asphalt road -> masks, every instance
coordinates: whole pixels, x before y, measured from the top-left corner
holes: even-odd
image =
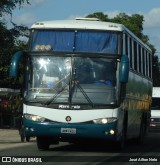
[[[14,164],[21,164],[26,161],[28,165],[29,164],[33,164],[29,162],[33,162],[39,164],[42,160],[42,164],[73,164],[79,165],[83,164],[87,165],[92,164],[100,165],[105,164],[115,165],[120,163],[124,165],[145,164],[160,164],[160,133],[149,133],[145,138],[144,144],[140,145],[136,145],[134,141],[128,141],[126,147],[123,151],[119,152],[111,145],[93,144],[84,144],[78,145],[66,143],[61,143],[58,145],[52,145],[48,151],[38,151],[36,144],[36,139],[32,138],[30,142],[26,142],[22,143],[17,130],[4,130],[0,129],[0,154],[1,158],[0,165],[2,162],[2,157],[6,161],[5,157],[9,157]],[[3,163],[6,164],[13,164],[11,163]]]

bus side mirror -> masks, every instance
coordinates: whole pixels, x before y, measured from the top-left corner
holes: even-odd
[[[120,67],[119,78],[121,83],[127,83],[128,82],[129,70],[129,59],[127,55],[122,55],[121,60]]]
[[[10,77],[17,77],[18,73],[18,71],[20,59],[23,55],[24,53],[21,51],[17,51],[19,52],[16,52],[13,56],[11,60],[9,74]]]

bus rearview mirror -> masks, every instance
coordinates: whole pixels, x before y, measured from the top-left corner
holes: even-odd
[[[129,59],[127,55],[122,55],[121,60],[120,66],[119,79],[121,83],[127,83],[128,82],[129,68]]]
[[[17,77],[18,73],[18,71],[20,59],[23,55],[24,53],[21,51],[19,51],[15,53],[12,57],[10,65],[9,76],[12,77]]]

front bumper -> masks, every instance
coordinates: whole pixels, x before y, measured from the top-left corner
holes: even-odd
[[[52,137],[58,139],[59,139],[59,141],[63,140],[64,141],[68,141],[68,139],[107,139],[113,141],[117,141],[118,139],[117,132],[116,128],[117,122],[106,124],[84,124],[78,123],[80,124],[74,123],[70,124],[64,123],[45,123],[35,122],[25,119],[24,118],[25,134],[27,137],[37,136]],[[72,131],[67,131],[67,130],[71,130]],[[64,131],[65,129],[66,131],[66,132]]]

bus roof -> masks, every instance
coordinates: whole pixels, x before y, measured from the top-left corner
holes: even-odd
[[[85,30],[104,30],[115,31],[120,32],[125,31],[129,34],[145,47],[149,50],[151,51],[151,49],[145,44],[135,35],[128,29],[123,25],[121,24],[109,22],[104,22],[100,21],[96,18],[77,18],[74,20],[62,20],[44,21],[38,22],[32,25],[31,28],[32,29],[64,29]]]
[[[33,24],[31,28],[36,29],[80,29],[97,30],[104,30],[123,31],[124,27],[123,25],[114,23],[106,22],[102,22],[97,20],[91,19],[77,19],[75,20],[63,20],[47,21],[38,22],[34,24]]]

